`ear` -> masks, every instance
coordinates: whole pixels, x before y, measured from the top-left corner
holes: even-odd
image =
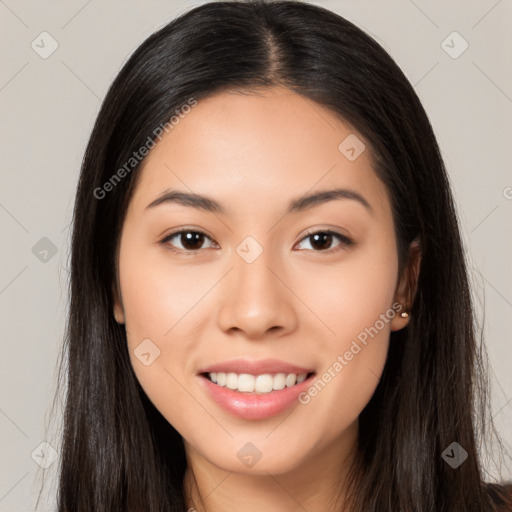
[[[397,313],[391,322],[391,330],[396,331],[405,327],[410,321],[410,313],[416,293],[419,273],[421,262],[421,246],[419,240],[415,240],[410,244],[407,263],[400,277],[395,294],[395,300],[401,307],[401,309],[396,309]]]
[[[124,308],[120,299],[121,294],[117,284],[114,284],[112,288],[113,300],[114,307],[113,308],[113,313],[116,320],[118,324],[124,324],[125,322]]]

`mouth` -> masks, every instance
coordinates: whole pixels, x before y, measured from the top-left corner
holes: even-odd
[[[316,373],[295,367],[300,373],[289,372],[255,373],[246,373],[202,371],[198,375],[200,386],[209,398],[229,414],[245,420],[264,420],[284,413],[290,409],[300,407],[299,396],[303,393],[313,384]]]
[[[287,373],[281,372],[257,374],[226,372],[204,372],[200,373],[201,376],[217,386],[225,388],[239,393],[251,395],[261,395],[270,394],[287,388],[291,388],[296,386],[316,375],[316,371],[296,373]]]
[[[283,360],[273,359],[252,360],[244,359],[233,359],[201,368],[197,374],[200,385],[206,395],[225,411],[239,418],[250,420],[262,420],[270,418],[285,412],[290,408],[296,408],[300,402],[298,397],[312,385],[316,372],[314,368],[301,366]]]

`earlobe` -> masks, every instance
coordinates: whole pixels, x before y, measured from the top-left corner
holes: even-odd
[[[396,314],[391,321],[390,325],[391,327],[391,331],[396,331],[401,329],[408,325],[410,319],[410,315],[403,304],[399,303],[400,307],[397,307]]]
[[[412,305],[416,294],[419,274],[421,261],[421,246],[419,240],[414,240],[410,245],[407,265],[400,279],[396,293],[396,302],[401,306],[396,308],[396,314],[391,323],[391,330],[396,331],[401,329],[408,325],[410,318]]]
[[[120,324],[124,324],[125,322],[124,308],[123,307],[120,298],[119,300],[120,294],[114,285],[112,290],[113,298],[113,313],[116,321]]]

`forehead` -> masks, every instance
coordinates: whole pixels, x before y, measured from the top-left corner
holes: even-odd
[[[362,136],[330,110],[285,88],[273,87],[254,92],[242,91],[225,91],[201,100],[184,114],[148,155],[142,165],[133,201],[146,203],[167,189],[177,188],[200,194],[213,195],[223,204],[242,207],[252,201],[260,207],[274,203],[282,205],[288,204],[289,200],[313,190],[343,187],[362,191],[375,202],[384,204],[387,200],[385,188],[374,172],[372,158],[367,143]]]

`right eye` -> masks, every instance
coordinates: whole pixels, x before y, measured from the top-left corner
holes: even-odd
[[[178,253],[195,253],[200,249],[201,249],[205,239],[212,240],[204,232],[196,230],[179,230],[165,236],[160,242],[161,245],[168,245],[171,250]],[[182,246],[177,248],[173,243],[170,242],[176,239],[177,242]]]

